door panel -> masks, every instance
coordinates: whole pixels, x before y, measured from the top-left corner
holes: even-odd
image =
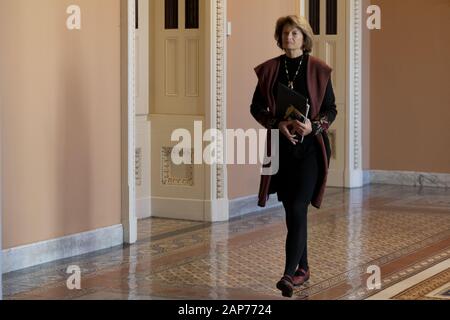
[[[155,90],[152,99],[151,114],[204,115],[204,63],[205,59],[204,50],[204,0],[199,0],[197,6],[192,4],[197,1],[178,0],[178,16],[172,14],[170,20],[177,19],[176,24],[171,20],[171,29],[166,24],[166,11],[171,12],[174,8],[167,8],[169,2],[158,0],[153,0],[154,9],[153,16],[153,28],[152,37],[154,45],[154,59],[152,63],[155,77],[153,83]],[[190,28],[198,24],[199,28]],[[190,8],[185,8],[187,3]]]
[[[345,138],[346,112],[346,88],[347,84],[346,63],[346,1],[342,0],[333,1],[331,0],[307,0],[305,11],[307,16],[310,20],[311,24],[316,26],[317,33],[314,37],[314,48],[312,54],[326,62],[329,66],[333,68],[332,81],[336,97],[336,103],[338,111],[338,116],[330,129],[329,133],[332,152],[332,156],[328,181],[328,186],[344,186],[345,162],[346,143]],[[337,28],[333,27],[337,24]]]
[[[178,142],[171,142],[172,132],[177,129],[186,129],[191,135],[192,148],[194,148],[194,121],[201,121],[204,128],[205,100],[205,25],[204,20],[205,0],[151,0],[150,15],[151,19],[150,32],[150,93],[151,151],[151,200],[152,216],[168,218],[195,220],[204,220],[205,180],[205,165],[185,164],[177,166],[172,163],[171,156],[172,149]]]

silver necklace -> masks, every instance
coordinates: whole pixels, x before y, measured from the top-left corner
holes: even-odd
[[[285,59],[285,67],[288,83],[288,87],[292,90],[294,90],[294,83],[299,73],[303,60],[304,56],[302,56],[302,57],[299,64],[298,68],[292,81],[290,80],[289,73],[287,65],[287,56]]]

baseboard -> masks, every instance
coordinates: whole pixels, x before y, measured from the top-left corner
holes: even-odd
[[[151,217],[151,198],[149,197],[150,198],[137,199],[136,202],[136,215],[137,219],[145,219]]]
[[[450,174],[430,173],[417,172],[397,171],[392,171],[370,170],[370,179],[371,183],[376,184],[404,185],[409,186],[436,187],[446,188],[450,187]]]
[[[235,199],[229,201],[229,215],[230,219],[249,214],[269,210],[267,209],[281,208],[282,206],[281,202],[278,201],[276,194],[270,196],[269,200],[267,203],[266,207],[262,208],[257,205],[258,201],[258,196],[254,195]]]
[[[108,227],[55,239],[40,242],[18,247],[3,250],[2,265],[2,272],[6,273],[23,269],[54,261],[84,254],[117,246],[123,244],[123,229],[122,225],[117,225]]]
[[[364,170],[363,173],[363,184],[364,186],[372,184],[371,183],[371,171],[369,170]]]

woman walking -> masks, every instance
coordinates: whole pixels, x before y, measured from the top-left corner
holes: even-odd
[[[310,55],[313,44],[312,38],[313,34],[311,27],[305,18],[296,16],[287,16],[279,19],[276,24],[275,37],[277,44],[285,53],[262,64],[255,69],[258,78],[258,82],[251,105],[251,113],[256,120],[267,129],[279,129],[281,133],[279,143],[279,170],[277,174],[270,176],[265,175],[261,177],[258,206],[265,207],[270,193],[277,193],[278,200],[282,202],[286,213],[287,235],[285,250],[286,258],[284,274],[276,286],[281,291],[283,296],[292,297],[295,286],[300,286],[310,278],[307,250],[307,215],[309,205],[320,208],[325,189],[330,157],[330,148],[327,132],[329,127],[336,117],[337,112],[331,78],[332,69],[320,60]],[[312,107],[306,124],[296,120],[285,120],[276,117],[277,83],[281,83],[307,98]]]

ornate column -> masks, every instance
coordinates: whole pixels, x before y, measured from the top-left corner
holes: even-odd
[[[226,108],[227,102],[226,95],[227,91],[226,86],[226,62],[227,58],[226,35],[226,27],[227,23],[226,12],[227,5],[226,0],[212,0],[210,3],[210,33],[209,37],[210,57],[210,103],[209,108],[206,112],[208,118],[207,122],[210,128],[214,128],[220,131],[223,137],[223,149],[218,151],[219,159],[225,159],[224,164],[215,164],[209,167],[209,189],[207,203],[206,220],[217,221],[226,221],[229,217],[227,185],[226,146],[227,141],[226,136]]]
[[[215,32],[216,44],[215,42],[216,50],[216,71],[215,69],[216,77],[216,103],[215,107],[216,119],[216,128],[222,132],[225,138],[226,120],[226,29],[226,0],[215,0],[216,4],[216,21]],[[219,199],[226,197],[225,181],[226,167],[225,165],[219,164],[216,168],[216,198]]]
[[[346,165],[347,171],[345,181],[346,187],[354,188],[363,186],[362,153],[362,129],[361,125],[362,121],[362,30],[363,26],[362,15],[362,0],[349,0],[349,17],[350,21],[349,36],[349,95],[348,113],[349,115],[348,130],[348,139],[347,143],[349,147],[348,159]]]

